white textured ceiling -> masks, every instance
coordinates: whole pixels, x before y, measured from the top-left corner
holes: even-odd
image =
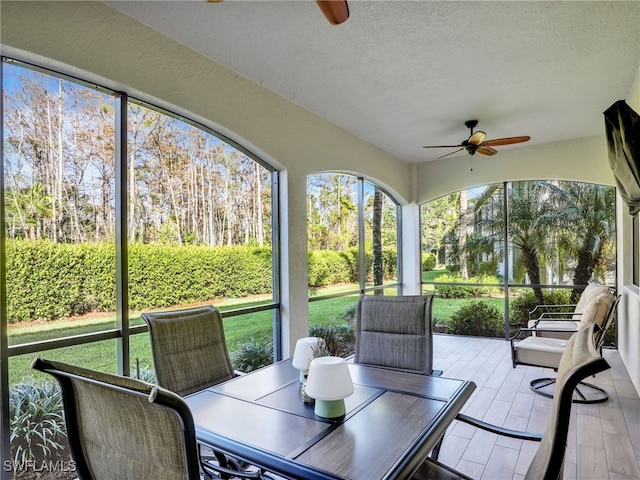
[[[313,112],[399,158],[409,162],[426,162],[451,151],[446,149],[427,150],[420,147],[427,144],[457,144],[469,136],[464,121],[477,118],[488,139],[530,134],[529,145],[604,134],[603,111],[613,102],[628,95],[640,65],[640,2],[496,1],[387,1],[349,0],[350,18],[340,26],[329,25],[314,1],[226,0],[221,3],[208,3],[203,0],[174,1],[115,1],[108,4]]]

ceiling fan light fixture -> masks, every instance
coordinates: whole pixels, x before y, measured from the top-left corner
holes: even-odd
[[[477,131],[471,135],[467,141],[469,144],[478,146],[484,142],[486,135],[486,133],[482,131]]]

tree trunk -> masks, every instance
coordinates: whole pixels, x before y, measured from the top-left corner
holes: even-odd
[[[587,285],[592,276],[594,269],[601,257],[601,252],[593,256],[587,252],[581,252],[578,257],[578,262],[574,273],[573,280],[573,285]],[[571,294],[571,301],[576,304],[583,290],[582,287],[574,287]]]
[[[544,297],[542,289],[537,285],[540,285],[540,268],[537,251],[534,250],[536,249],[528,250],[523,249],[523,263],[529,277],[531,284],[534,285],[533,290],[538,304],[544,304]]]

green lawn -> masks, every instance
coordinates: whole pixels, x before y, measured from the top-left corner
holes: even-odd
[[[90,368],[114,373],[116,364],[116,340],[109,340],[101,342],[13,357],[9,361],[10,383],[16,383],[26,376],[33,376],[29,366],[37,355],[83,366]],[[19,327],[11,326],[9,333],[9,344],[13,345],[88,333],[115,328],[115,315],[99,315],[78,320],[65,320]],[[242,344],[252,340],[259,341],[270,341],[272,337],[272,311],[265,311],[224,318],[226,338],[230,351],[234,351]],[[358,295],[309,302],[309,325],[324,324],[342,320],[346,311],[354,308]],[[134,373],[137,359],[141,368],[153,368],[148,333],[134,335],[130,338],[131,366]],[[445,320],[469,300],[441,299],[434,300],[433,315],[436,320]],[[236,301],[218,305],[221,310],[236,309],[257,304],[264,303],[264,299],[243,303]],[[503,311],[505,302],[500,299],[484,299]],[[131,316],[131,325],[137,325],[143,323],[138,313]],[[321,293],[333,293],[329,288]],[[395,294],[392,290],[384,294]]]

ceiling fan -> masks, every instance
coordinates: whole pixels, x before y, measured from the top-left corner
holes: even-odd
[[[464,123],[470,130],[470,136],[458,145],[423,146],[423,148],[459,148],[454,151],[438,157],[438,159],[452,155],[466,149],[469,154],[473,156],[476,152],[483,155],[492,156],[498,152],[493,147],[525,142],[531,139],[529,136],[525,136],[509,137],[490,140],[485,140],[486,133],[482,131],[473,132],[478,123],[478,120],[469,120]]]
[[[333,25],[337,25],[346,21],[349,17],[349,10],[347,0],[316,0],[319,7],[329,22]],[[224,0],[206,0],[211,3],[219,3]]]

